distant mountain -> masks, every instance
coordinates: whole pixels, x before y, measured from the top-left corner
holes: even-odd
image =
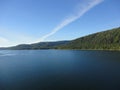
[[[54,49],[60,45],[63,45],[68,43],[70,41],[58,41],[56,42],[41,42],[33,44],[23,44],[11,47],[6,48],[2,48],[0,49],[4,49],[17,50],[24,50],[37,49]]]
[[[83,37],[73,40],[67,44],[65,45],[61,45],[63,46],[58,47],[58,49],[90,49],[94,50],[92,49],[107,50],[120,50],[120,28],[116,28],[114,29],[105,31],[101,32],[100,32],[93,34]]]
[[[86,36],[79,38],[78,38],[74,40],[69,41],[65,41],[49,42],[41,42],[33,44],[23,44],[11,47],[5,48],[0,48],[0,50],[6,49],[15,50],[24,50],[39,49],[77,49],[92,50],[120,50],[120,28],[116,28],[114,29],[105,31],[101,32],[100,32]]]

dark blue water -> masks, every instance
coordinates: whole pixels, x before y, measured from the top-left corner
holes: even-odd
[[[0,51],[0,90],[104,90],[111,90],[109,89],[116,90],[120,90],[120,52],[108,51],[89,51],[69,50],[27,50],[22,50],[20,51]]]

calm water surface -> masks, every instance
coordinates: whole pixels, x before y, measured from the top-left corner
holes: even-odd
[[[111,90],[109,89],[116,90],[120,90],[120,52],[108,51],[89,51],[69,50],[20,50],[10,51],[4,50],[6,51],[0,51],[0,90],[104,90]]]

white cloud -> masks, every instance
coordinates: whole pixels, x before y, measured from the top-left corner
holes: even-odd
[[[73,13],[71,16],[69,16],[64,20],[57,26],[49,33],[45,35],[36,41],[37,42],[43,41],[47,38],[55,34],[55,33],[63,28],[73,22],[78,19],[82,16],[88,11],[95,6],[99,4],[103,1],[105,0],[85,0],[84,2],[80,3],[77,7],[77,12]]]
[[[9,42],[6,38],[0,37],[0,47],[4,47],[9,44]]]
[[[20,31],[19,29],[17,33],[17,31],[6,28],[0,27],[0,35],[3,35],[1,36],[0,37],[0,47],[5,47],[14,46],[20,44],[29,44],[33,42],[35,39],[36,41],[36,38],[29,36],[22,32],[18,32]],[[5,37],[7,38],[4,38]]]
[[[0,37],[0,47],[4,47],[11,46],[19,44],[23,43],[21,44],[26,43],[27,45],[27,43],[31,44],[29,43],[36,43],[42,41],[43,41],[47,38],[53,35],[60,30],[71,23],[78,19],[82,16],[88,11],[95,6],[101,3],[103,0],[83,0],[83,2],[79,4],[75,10],[77,12],[72,13],[72,14],[71,16],[67,16],[67,18],[66,18],[57,26],[49,33],[45,35],[36,41],[35,42],[33,41],[37,39],[35,38],[34,38],[23,33],[24,32],[19,33],[21,32],[15,32],[13,29],[13,31],[8,29],[0,28],[0,34],[3,36],[7,37],[7,39],[3,37]]]

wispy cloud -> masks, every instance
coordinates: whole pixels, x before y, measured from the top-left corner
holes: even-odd
[[[9,40],[5,38],[1,37],[0,38],[0,47],[4,47],[5,45],[9,44]]]
[[[45,35],[36,41],[35,42],[33,41],[37,39],[35,38],[34,38],[28,35],[23,33],[24,32],[19,33],[21,32],[14,32],[14,29],[13,31],[8,29],[5,29],[0,27],[0,33],[2,36],[0,38],[0,47],[3,47],[16,45],[22,43],[30,44],[31,43],[35,43],[43,41],[49,37],[53,35],[60,30],[71,23],[78,19],[82,16],[88,11],[95,6],[99,4],[105,0],[83,0],[83,2],[82,2],[75,7],[75,12],[73,13],[70,14],[72,15],[68,15],[67,18],[66,18],[52,30],[51,31],[51,32]]]
[[[20,44],[29,44],[35,40],[37,39],[35,38],[30,36],[22,32],[17,32],[17,31],[2,27],[0,27],[0,47],[4,47],[13,46]]]
[[[82,16],[88,11],[95,6],[99,4],[105,0],[84,0],[84,2],[80,3],[77,7],[77,11],[70,16],[69,16],[65,19],[57,26],[49,33],[45,35],[35,42],[45,41],[44,40],[53,35],[58,31],[60,30],[71,23],[78,19]]]

